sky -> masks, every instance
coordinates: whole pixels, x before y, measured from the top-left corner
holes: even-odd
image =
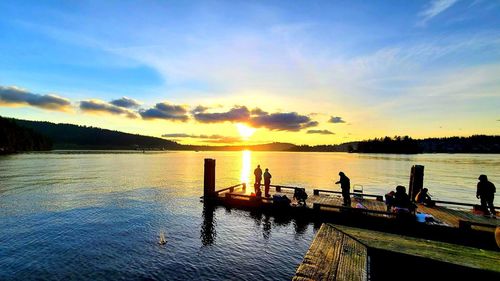
[[[1,1],[0,9],[0,116],[91,126],[170,139],[186,144],[252,144],[272,142],[291,142],[297,144],[334,144],[383,136],[406,135],[416,138],[500,134],[500,0],[346,1],[233,1]]]

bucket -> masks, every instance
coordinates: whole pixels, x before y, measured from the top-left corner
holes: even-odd
[[[416,213],[416,218],[419,223],[425,223],[426,219],[425,221],[426,217],[426,214],[418,213],[417,215]]]

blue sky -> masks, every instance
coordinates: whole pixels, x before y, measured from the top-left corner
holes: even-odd
[[[185,142],[212,142],[215,138],[199,139],[200,131],[210,131],[233,141],[238,134],[235,124],[242,123],[258,129],[249,141],[258,142],[287,139],[300,143],[332,143],[387,135],[406,134],[417,137],[500,133],[500,16],[500,1],[433,0],[428,1],[39,1],[1,2],[2,16],[0,23],[0,116],[91,125],[149,135],[180,134],[194,136],[178,140]],[[14,86],[35,95],[57,95],[72,104],[62,110],[7,98],[24,93],[7,91]],[[123,97],[134,99],[141,105],[121,110],[108,102]],[[210,123],[190,111],[198,105],[207,107],[205,114],[220,114]],[[261,118],[248,112],[257,107],[267,112],[269,116]],[[90,100],[94,101],[92,111],[81,105]],[[346,122],[330,123],[331,117],[342,117]],[[243,112],[243,116],[234,117],[231,112]],[[1,89],[10,94],[2,100]],[[230,111],[244,105],[248,110]],[[320,134],[326,130],[334,134]]]

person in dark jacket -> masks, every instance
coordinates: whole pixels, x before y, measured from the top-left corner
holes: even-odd
[[[410,198],[406,192],[406,188],[403,186],[397,186],[396,188],[396,192],[394,196],[393,206],[400,208],[407,209],[411,211],[413,206],[412,205]]]
[[[342,194],[344,203],[342,204],[345,206],[351,206],[350,189],[350,180],[343,172],[339,172],[340,179],[334,184],[340,184],[341,186]]]
[[[269,172],[269,170],[267,167],[265,170],[264,177],[265,193],[265,197],[270,197],[269,191],[270,187],[271,180],[272,176]]]
[[[496,188],[494,184],[489,181],[486,175],[480,175],[478,179],[479,181],[477,185],[477,190],[476,197],[481,200],[481,207],[485,214],[489,216],[488,207],[492,215],[496,214],[493,203],[494,199],[494,193],[496,192]]]
[[[258,165],[256,169],[254,171],[255,181],[254,186],[256,195],[261,193],[260,185],[261,187],[262,175],[262,171],[260,167],[260,165]]]

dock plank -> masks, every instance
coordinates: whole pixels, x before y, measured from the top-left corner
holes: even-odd
[[[367,280],[367,248],[363,245],[339,231],[327,225],[322,225],[308,251],[305,256],[303,261],[299,266],[293,280],[298,281],[327,280]]]
[[[500,252],[496,251],[491,251],[449,243],[422,239],[394,234],[351,227],[329,224],[329,226],[338,230],[354,238],[369,248],[371,248],[424,258],[465,267],[491,271],[500,273]]]

